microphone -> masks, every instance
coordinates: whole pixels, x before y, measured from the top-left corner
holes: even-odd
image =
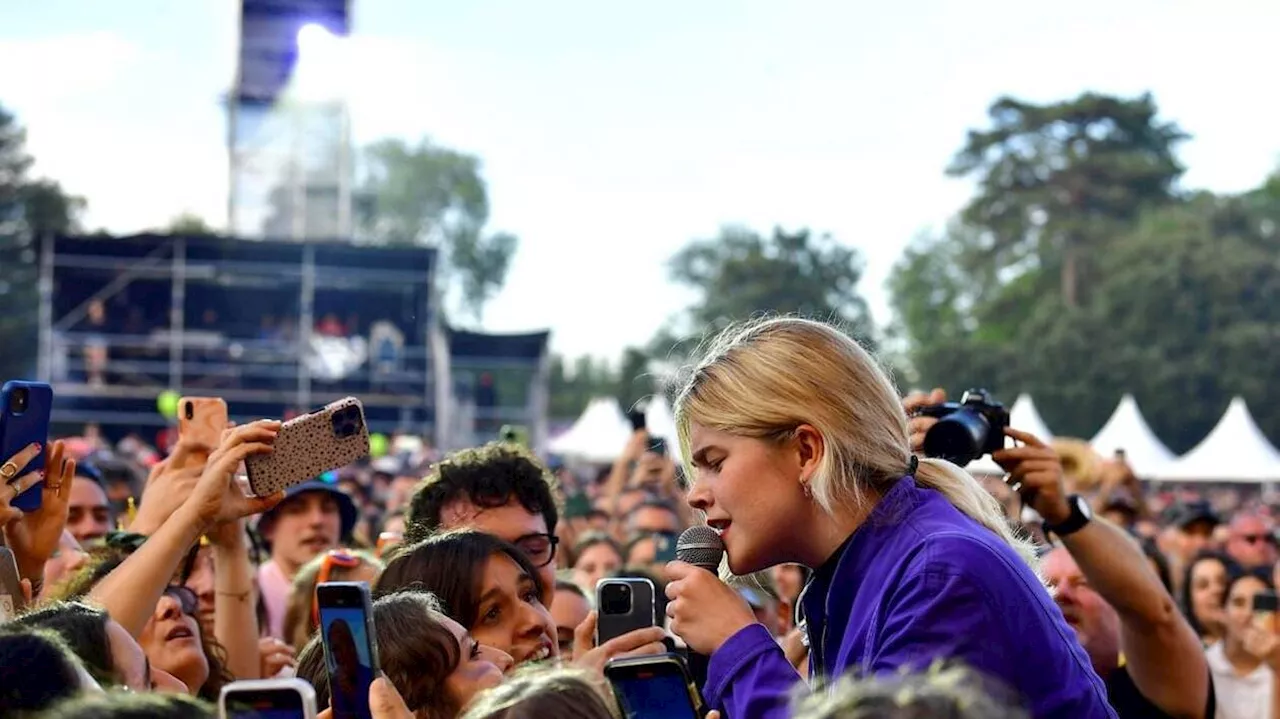
[[[688,528],[679,537],[677,541],[676,556],[677,560],[696,566],[717,576],[725,548],[722,540],[718,533],[709,526],[702,525]],[[709,657],[687,650],[687,663],[691,676],[699,690],[706,684]]]
[[[676,552],[676,558],[680,561],[688,563],[718,575],[719,567],[725,550],[723,542],[719,535],[713,528],[704,525],[687,528],[678,538]]]

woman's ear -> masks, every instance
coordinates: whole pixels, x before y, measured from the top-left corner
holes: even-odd
[[[825,453],[825,442],[820,432],[812,426],[807,424],[801,424],[793,432],[793,440],[800,468],[800,480],[806,483],[812,480],[822,463]]]

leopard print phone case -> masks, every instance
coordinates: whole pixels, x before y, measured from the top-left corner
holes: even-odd
[[[314,478],[328,471],[342,467],[368,456],[370,451],[370,440],[361,402],[352,396],[330,404],[316,412],[291,419],[283,424],[273,444],[274,449],[270,454],[250,455],[245,462],[250,488],[256,496],[267,496]]]

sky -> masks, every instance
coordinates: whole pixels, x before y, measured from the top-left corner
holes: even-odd
[[[970,197],[973,187],[942,172],[970,128],[982,127],[991,101],[1004,94],[1048,103],[1090,90],[1129,95],[1151,90],[1165,118],[1176,121],[1195,138],[1182,149],[1185,187],[1231,192],[1255,186],[1280,162],[1280,95],[1269,90],[1280,4],[1266,0],[1082,0],[1072,3],[918,0],[911,2],[660,0],[630,6],[586,0],[427,2],[419,0],[354,0],[354,81],[349,89],[355,140],[423,137],[480,156],[492,203],[490,229],[516,233],[521,243],[505,288],[485,309],[484,328],[505,333],[551,328],[554,350],[616,358],[625,345],[643,343],[696,297],[667,281],[667,259],[691,239],[712,237],[723,225],[810,227],[859,248],[867,264],[862,286],[878,323],[891,319],[884,284],[891,268],[913,236],[945,223]],[[154,228],[187,211],[225,227],[228,171],[225,116],[219,102],[234,74],[239,14],[236,0],[44,0],[0,4],[0,100],[26,126],[36,174],[53,178],[89,201],[86,225],[124,233]]]

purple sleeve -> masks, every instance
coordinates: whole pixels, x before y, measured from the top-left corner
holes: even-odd
[[[782,649],[762,625],[755,624],[742,629],[722,645],[709,659],[706,684],[703,689],[704,697],[710,708],[719,710],[728,717],[760,719],[781,718],[790,716],[788,704],[794,690],[801,677],[788,661]]]

